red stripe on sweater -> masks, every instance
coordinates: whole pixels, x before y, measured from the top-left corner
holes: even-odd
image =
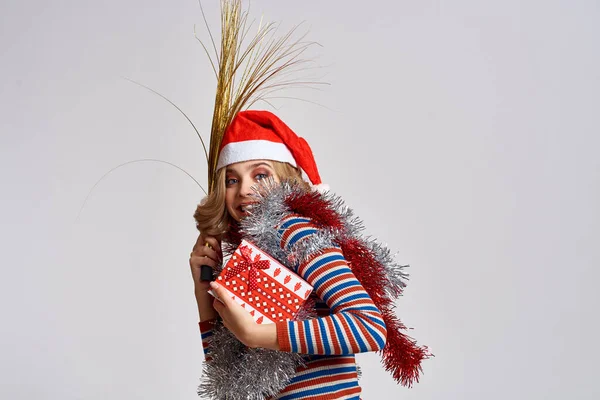
[[[369,317],[377,319],[383,322],[380,314],[372,311],[348,310],[347,313],[364,320],[368,323],[370,327],[380,332],[382,336],[387,337],[387,329],[380,325],[381,324],[374,323],[366,319]]]
[[[331,318],[325,318],[327,329],[330,334],[331,340],[331,345],[333,352],[333,354],[340,354],[342,353],[342,349],[340,343],[339,344],[339,339],[332,321]]]
[[[308,361],[305,366],[298,367],[297,371],[300,372],[313,369],[319,368],[325,366],[334,366],[355,363],[355,358],[353,354],[349,356],[336,356],[324,358],[318,360]]]
[[[322,335],[318,322],[315,320],[311,320],[310,323],[313,329],[313,337],[314,341],[316,344],[316,350],[318,354],[324,354],[324,348],[322,338],[323,333]]]
[[[293,225],[286,229],[282,236],[281,241],[281,248],[285,248],[290,236],[294,235],[296,232],[300,230],[305,228],[309,228],[313,229],[316,228],[312,224],[304,222],[300,223],[300,222]]]
[[[356,325],[360,331],[363,335],[363,336],[366,340],[370,349],[374,349],[378,348],[378,344],[377,343],[374,339],[371,333],[366,329],[362,323],[358,322],[357,321]],[[359,318],[355,316],[351,317],[357,318]],[[365,317],[361,318],[362,319]]]
[[[307,353],[308,351],[305,338],[306,338],[304,331],[304,326],[302,322],[300,322],[296,325],[298,329],[297,341],[299,345],[298,348],[298,352],[301,353]]]
[[[338,320],[342,326],[344,332],[348,338],[348,343],[345,343],[350,347],[349,351],[352,353],[359,351],[359,347],[350,327],[347,322],[346,319],[341,316],[339,316]]]
[[[320,400],[330,399],[328,400],[335,399],[340,399],[344,396],[354,395],[362,393],[361,392],[361,388],[359,387],[353,387],[355,388],[350,388],[341,390],[336,392],[329,393],[326,397],[314,397],[313,399],[317,400],[322,399]]]
[[[282,394],[293,391],[302,388],[310,389],[308,386],[324,386],[328,384],[335,383],[339,380],[352,379],[357,379],[357,373],[344,373],[340,374],[330,374],[313,378],[306,380],[287,386],[280,394]],[[356,390],[354,387],[352,390]]]
[[[347,262],[343,259],[335,259],[321,265],[312,272],[309,276],[314,276],[314,274],[319,274],[326,270],[336,267],[347,267]],[[302,263],[302,267],[307,268],[305,267],[311,266],[320,261],[315,258],[325,258],[329,256],[336,255],[342,255],[339,251],[335,249],[327,249],[310,258],[307,262]]]
[[[370,327],[378,331],[385,338],[387,338],[387,329],[379,324],[374,323],[370,323]],[[378,319],[383,323],[384,323],[383,319],[381,318],[380,314],[376,314],[372,312],[369,313],[365,312],[365,314],[369,314],[372,317]]]
[[[330,293],[330,297],[328,299],[328,303],[331,304],[336,303],[339,298],[347,295],[353,293],[360,291],[363,288],[359,286],[353,286],[345,288],[340,290],[335,287],[339,285],[344,281],[356,279],[351,273],[347,273],[338,276],[328,281],[319,287],[319,291],[317,293],[321,294],[326,293]],[[342,306],[346,306],[345,302]],[[368,300],[364,299],[363,302]]]
[[[331,281],[339,281],[344,276],[346,280],[349,277],[356,279],[348,270],[347,263],[343,260],[336,260],[326,263],[328,264],[323,265],[311,274],[315,276],[332,272],[337,269],[337,274],[336,274],[325,282],[330,286]]]

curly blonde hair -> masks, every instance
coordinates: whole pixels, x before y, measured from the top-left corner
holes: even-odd
[[[216,172],[213,191],[203,199],[196,209],[194,216],[197,229],[203,234],[209,236],[219,236],[227,232],[232,219],[225,207],[226,181],[226,167],[222,167]],[[271,161],[276,177],[281,181],[289,181],[300,185],[307,190],[310,190],[310,186],[302,177],[301,171],[287,162]]]

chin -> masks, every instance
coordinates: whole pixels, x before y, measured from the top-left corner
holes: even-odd
[[[232,219],[238,222],[240,221],[240,216],[234,211],[228,208],[227,207],[227,212]]]

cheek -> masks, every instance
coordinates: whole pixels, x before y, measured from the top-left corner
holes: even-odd
[[[226,211],[227,211],[230,217],[239,222],[239,218],[233,207],[233,203],[236,196],[236,192],[232,189],[228,189],[226,193],[225,200]]]
[[[227,189],[225,199],[225,204],[228,209],[229,209],[232,207],[234,195],[233,191],[231,189]]]
[[[233,216],[234,211],[235,213],[234,206],[237,195],[237,193],[236,188],[232,187],[233,188],[227,188],[226,193],[225,200],[225,204],[226,208],[229,213],[229,214]]]

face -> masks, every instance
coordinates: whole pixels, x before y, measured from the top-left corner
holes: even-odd
[[[255,185],[262,179],[272,177],[278,183],[278,179],[274,171],[272,162],[267,160],[253,160],[249,161],[231,164],[226,167],[226,193],[225,200],[227,210],[233,219],[239,222],[243,218],[247,215],[246,207],[256,200],[253,200],[255,193],[251,187]]]

